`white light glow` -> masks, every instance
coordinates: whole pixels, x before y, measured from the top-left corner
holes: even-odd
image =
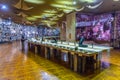
[[[70,0],[57,0],[55,1],[57,4],[64,5],[73,5],[73,2]]]
[[[51,4],[52,8],[53,7],[64,9],[71,9],[71,10],[75,9],[75,7],[67,6],[67,5],[55,4]]]
[[[116,2],[119,1],[120,1],[120,0],[112,0]]]
[[[3,10],[7,10],[9,8],[5,5],[2,5],[1,8]]]
[[[24,0],[27,2],[35,4],[41,4],[45,3],[44,0]]]
[[[93,3],[94,3],[98,0],[78,0],[81,2]]]
[[[98,6],[102,5],[103,1],[101,1],[101,2],[97,4],[92,6],[92,5],[85,6],[88,7],[90,9],[94,9],[100,7]]]
[[[77,2],[75,1],[73,2],[74,6]]]

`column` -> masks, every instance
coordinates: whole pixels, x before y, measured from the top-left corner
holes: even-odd
[[[66,26],[67,24],[66,29],[66,41],[76,41],[76,12],[75,12],[68,14],[66,18],[67,21]]]

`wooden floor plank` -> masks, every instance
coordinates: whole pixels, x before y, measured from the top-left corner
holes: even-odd
[[[120,80],[120,51],[118,50],[114,50],[112,51],[110,56],[108,58],[106,53],[105,55],[104,53],[102,60],[102,65],[104,65],[102,69],[100,71],[96,71],[94,74],[86,75],[83,76],[83,75],[76,73],[58,64],[45,59],[39,56],[27,51],[27,42],[25,46],[25,52],[21,51],[21,43],[19,41],[15,41],[17,42],[9,43],[0,44],[0,80]]]

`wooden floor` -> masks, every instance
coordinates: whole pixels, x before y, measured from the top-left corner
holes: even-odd
[[[45,59],[38,56],[33,53],[27,51],[27,43],[25,47],[26,50],[23,53],[21,50],[21,43],[19,42],[15,42],[13,43],[8,43],[0,44],[0,80],[120,80],[120,51],[118,50],[113,50],[108,58],[106,54],[104,52],[104,56],[102,60],[103,61],[102,65],[104,65],[102,69],[99,71],[97,71],[93,74],[88,75],[84,76],[81,74],[76,73],[72,71],[61,66],[60,65]]]

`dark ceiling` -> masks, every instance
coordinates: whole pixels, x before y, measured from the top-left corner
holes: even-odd
[[[30,10],[26,10],[18,9],[15,7],[13,6],[16,4],[21,0],[0,0],[0,5],[4,5],[8,6],[8,10],[4,10],[0,9],[0,17],[4,18],[8,18],[10,17],[14,22],[22,24],[27,23],[25,24],[38,24],[42,23],[47,24],[49,22],[50,25],[55,24],[60,20],[63,19],[64,15],[65,15],[72,11],[75,11],[74,8],[82,8],[84,6],[85,8],[79,12],[93,13],[97,13],[95,14],[101,13],[112,12],[120,10],[120,1],[106,0],[25,0],[24,3],[28,5],[27,6],[31,8]],[[85,6],[89,5],[93,6],[101,2],[102,1],[104,2],[98,7],[94,9],[91,9]],[[33,1],[42,1],[45,3],[36,4],[38,3],[31,2]],[[24,16],[24,19],[22,15],[17,15],[21,12],[23,13],[27,16]],[[78,3],[74,4],[70,4],[73,3],[75,1]],[[59,15],[60,17],[57,16]],[[52,12],[53,10],[53,14]],[[67,11],[69,12],[66,12]],[[27,22],[28,20],[28,23]],[[32,23],[29,23],[30,22]]]

